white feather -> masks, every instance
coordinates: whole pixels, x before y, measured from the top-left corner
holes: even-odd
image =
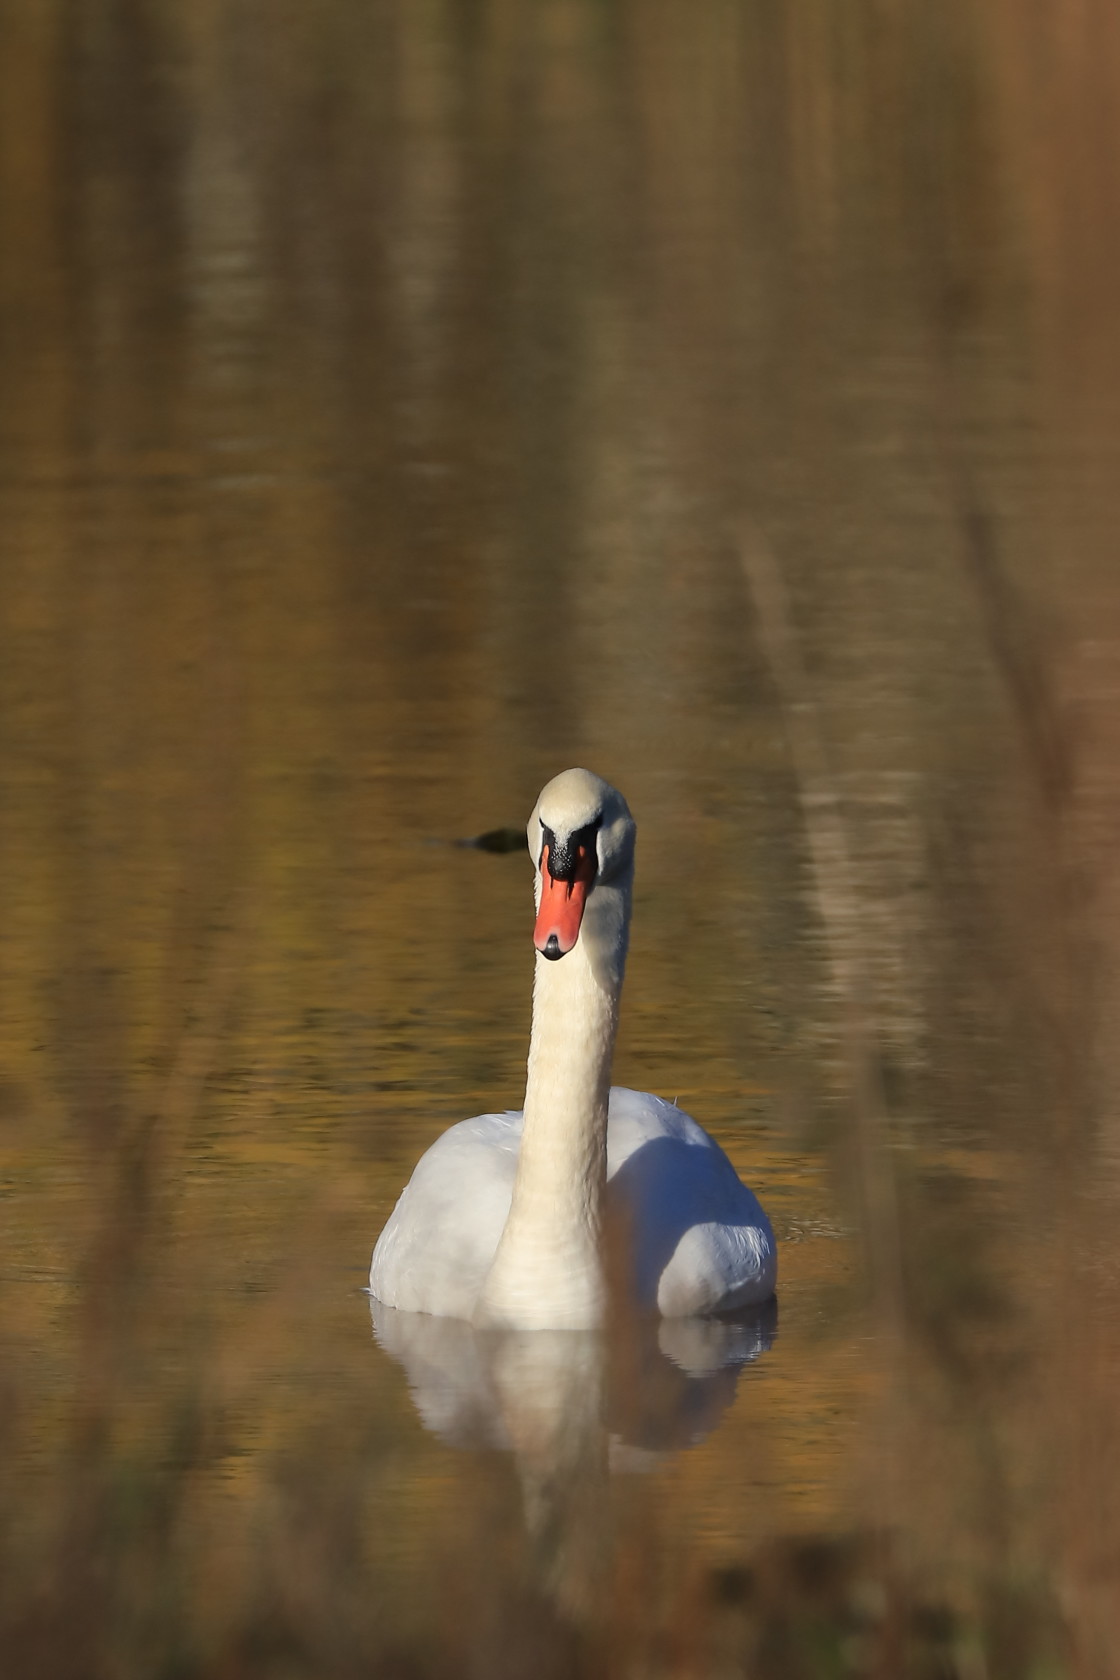
[[[632,1244],[635,1306],[673,1317],[709,1314],[763,1302],[773,1294],[776,1278],[776,1250],[770,1224],[756,1197],[740,1180],[724,1151],[687,1113],[657,1096],[614,1086],[610,1092],[607,1137],[607,1222],[621,1218]],[[523,1123],[521,1111],[481,1115],[455,1124],[423,1155],[379,1238],[370,1275],[371,1294],[388,1306],[471,1320],[508,1217]]]

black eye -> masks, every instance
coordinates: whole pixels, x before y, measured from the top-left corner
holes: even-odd
[[[572,834],[568,844],[574,849],[593,853],[596,849],[597,834],[601,825],[601,819],[597,818]]]

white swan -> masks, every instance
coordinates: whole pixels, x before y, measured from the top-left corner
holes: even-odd
[[[692,1118],[662,1098],[610,1086],[610,1071],[627,945],[633,875],[635,825],[622,794],[585,769],[571,769],[543,789],[528,825],[529,848],[536,867],[536,976],[524,1111],[485,1115],[453,1125],[422,1157],[377,1242],[370,1271],[370,1294],[391,1307],[518,1329],[590,1329],[604,1322],[609,1297],[670,1318],[726,1312],[769,1300],[776,1282],[776,1248],[770,1224],[755,1196],[742,1184],[723,1150]]]

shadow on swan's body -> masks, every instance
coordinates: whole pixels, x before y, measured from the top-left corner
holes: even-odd
[[[536,964],[533,1017],[524,1112],[482,1115],[452,1127],[422,1157],[375,1246],[370,1275],[370,1294],[389,1307],[517,1330],[585,1330],[604,1323],[609,1302],[630,1311],[678,1318],[731,1312],[765,1302],[774,1294],[777,1255],[769,1220],[718,1144],[689,1116],[661,1098],[610,1086],[610,1070],[627,946],[633,875],[635,825],[622,795],[589,771],[567,770],[545,786],[528,824],[529,849],[536,869]]]

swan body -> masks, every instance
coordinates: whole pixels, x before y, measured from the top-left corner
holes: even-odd
[[[606,1226],[617,1225],[629,1238],[632,1257],[632,1297],[636,1306],[671,1318],[727,1311],[769,1299],[774,1287],[774,1246],[769,1224],[755,1196],[743,1185],[723,1150],[686,1112],[656,1096],[615,1086],[608,1095]],[[434,1312],[457,1319],[472,1320],[509,1215],[524,1121],[522,1111],[485,1114],[451,1126],[421,1158],[378,1242],[370,1278],[371,1293],[384,1304],[411,1311]]]
[[[370,1293],[389,1307],[520,1329],[587,1329],[604,1321],[609,1297],[621,1294],[627,1306],[672,1318],[732,1311],[769,1300],[776,1282],[776,1248],[768,1218],[717,1143],[687,1114],[659,1097],[610,1086],[610,1068],[626,954],[633,872],[634,824],[622,795],[590,772],[572,769],[547,784],[528,824],[529,845],[536,867],[536,965],[533,1020],[524,1111],[481,1115],[452,1126],[422,1157],[378,1240],[371,1264]]]

